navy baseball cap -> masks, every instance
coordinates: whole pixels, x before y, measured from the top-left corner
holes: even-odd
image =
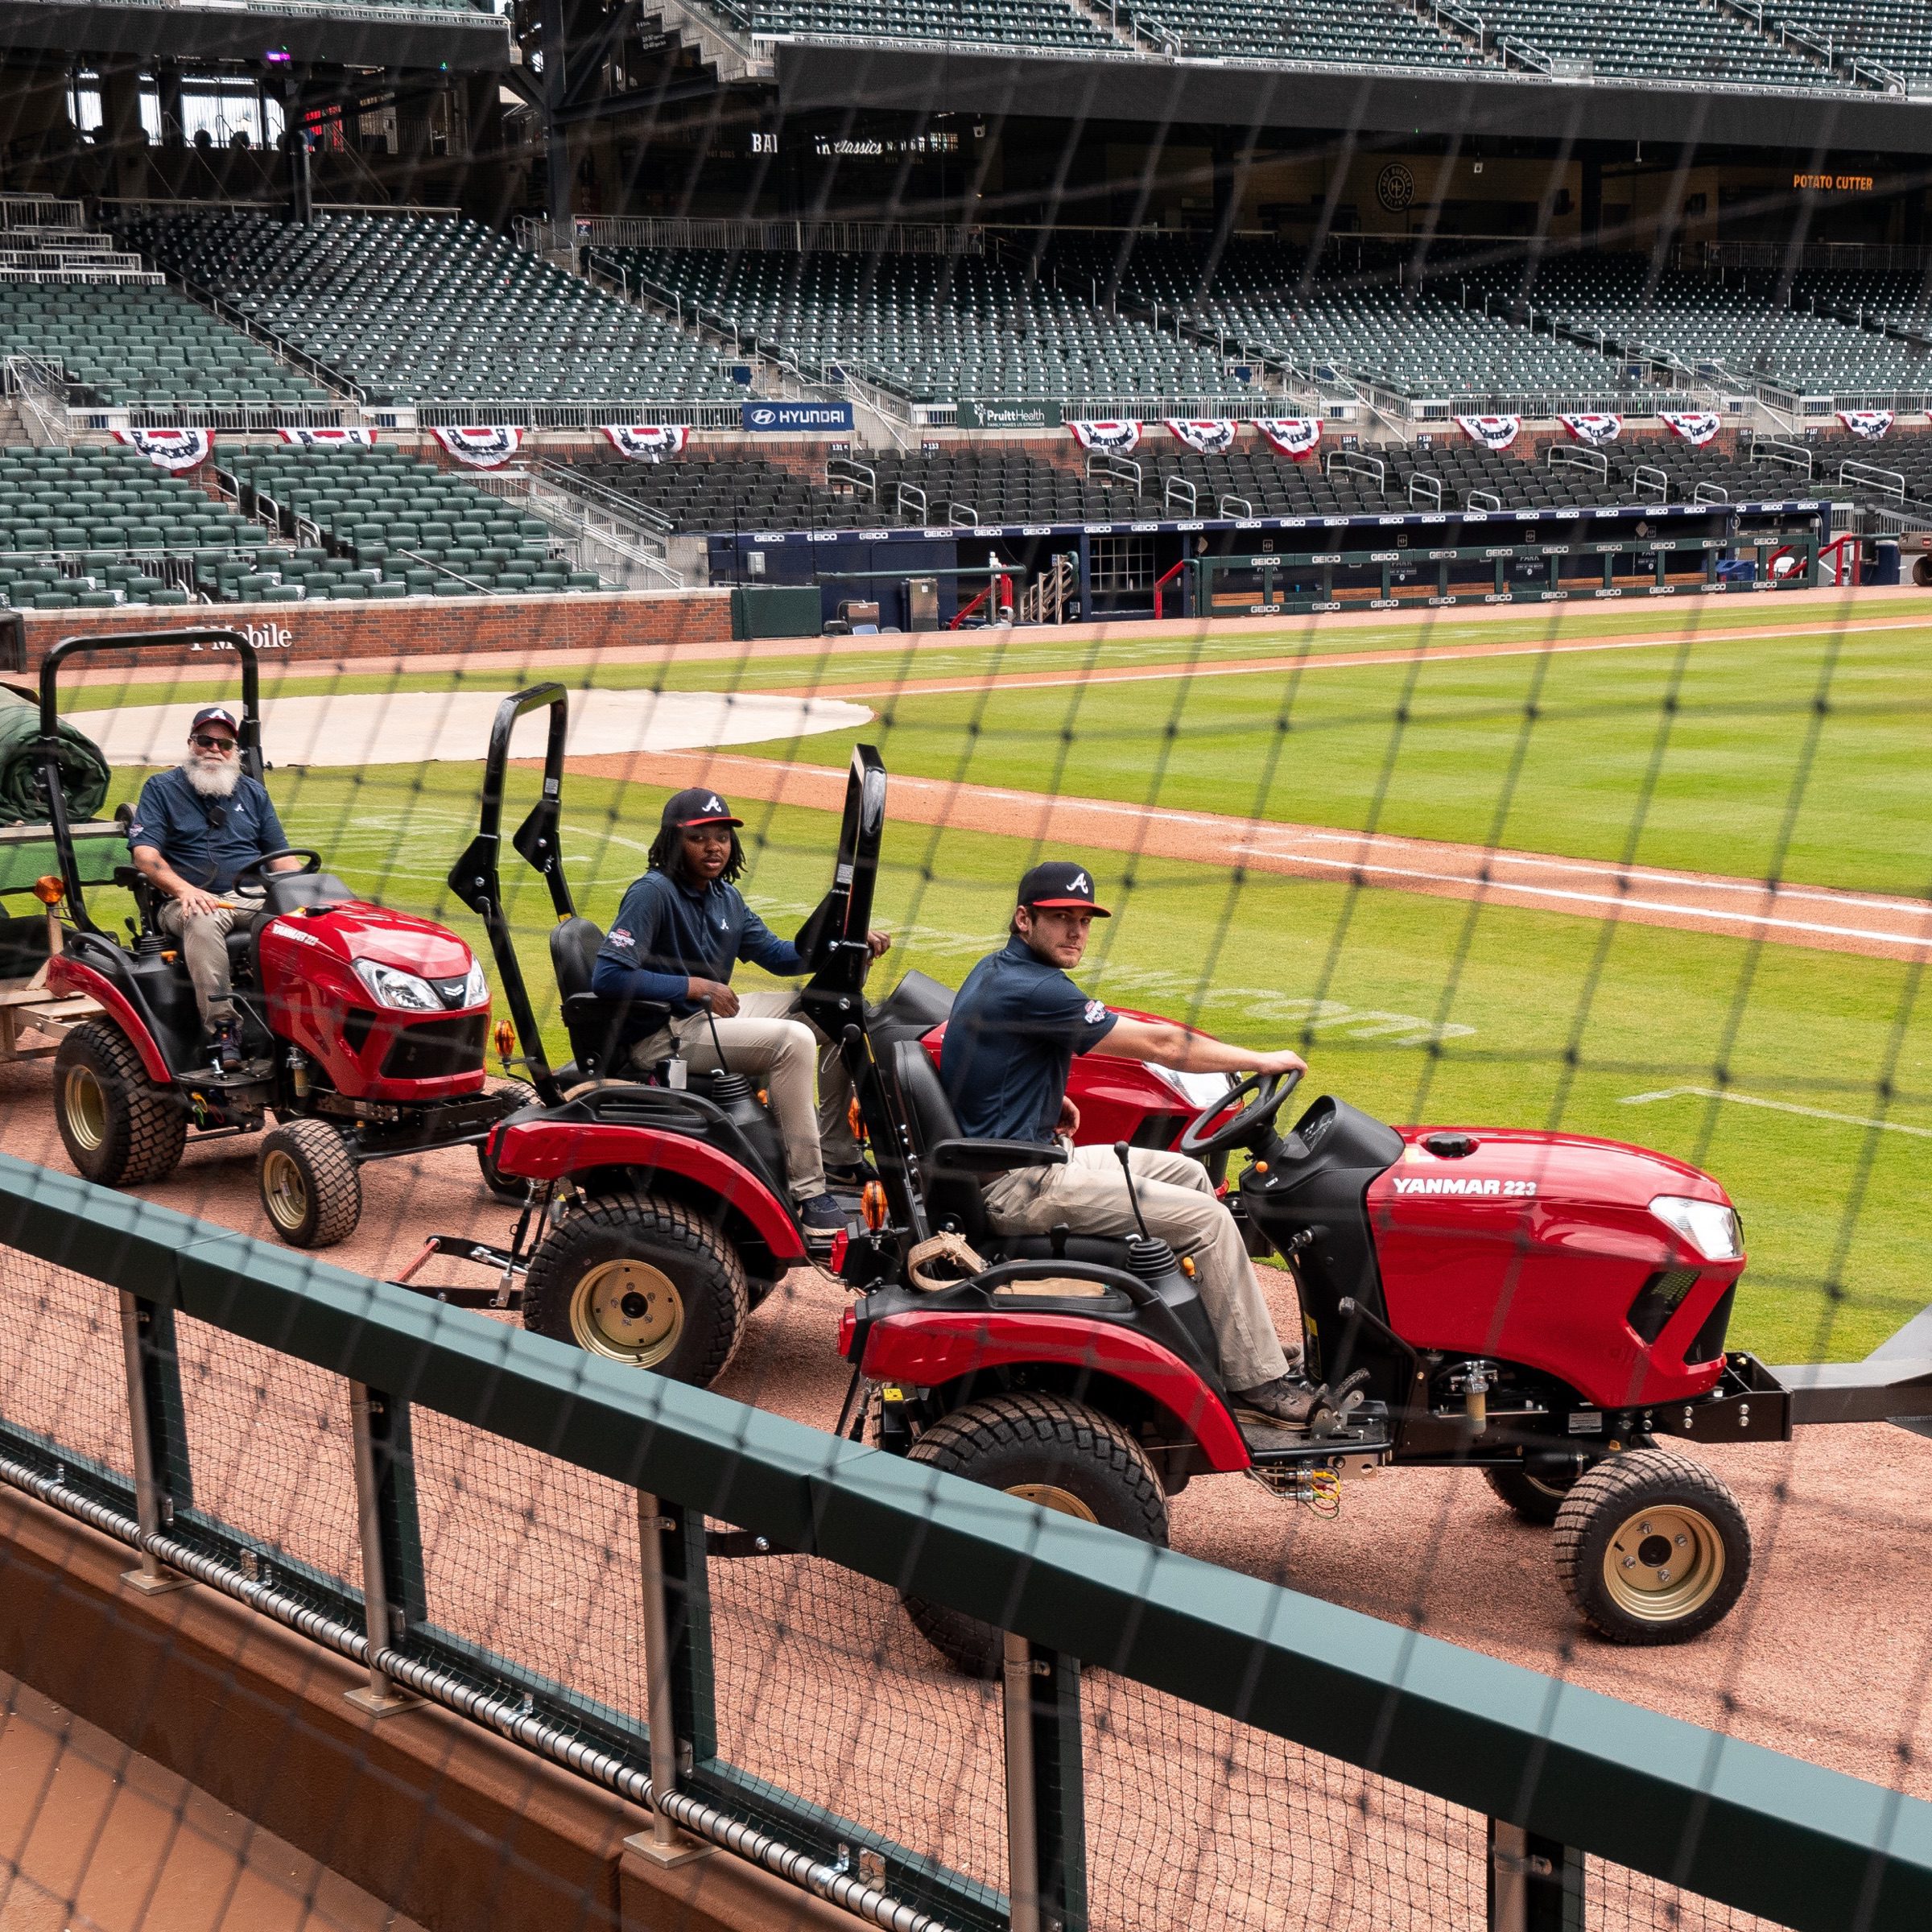
[[[1112,917],[1109,910],[1096,903],[1091,875],[1086,868],[1067,862],[1047,861],[1033,867],[1020,881],[1017,903],[1029,908],[1087,908],[1100,917]]]
[[[661,821],[662,829],[684,828],[697,825],[716,824],[735,827],[743,824],[742,819],[733,815],[726,802],[716,792],[695,786],[679,791],[667,800]]]
[[[190,733],[200,730],[205,725],[211,723],[225,724],[238,738],[239,732],[238,723],[233,713],[226,707],[217,704],[203,707],[196,712],[191,721]]]

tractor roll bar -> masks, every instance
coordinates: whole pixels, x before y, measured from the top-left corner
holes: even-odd
[[[500,875],[501,822],[511,738],[518,720],[541,709],[550,712],[540,798],[512,839],[513,848],[544,877],[559,921],[575,916],[574,902],[564,872],[560,848],[560,795],[568,733],[568,693],[562,685],[547,683],[513,694],[502,700],[493,721],[481,788],[478,833],[454,865],[446,881],[454,895],[482,919],[526,1070],[543,1103],[555,1105],[563,1096],[545,1053],[503,905]]]
[[[39,673],[40,732],[36,744],[52,828],[69,911],[77,928],[92,933],[98,931],[86,909],[60,773],[58,684],[60,667],[72,656],[110,650],[138,650],[211,644],[234,651],[242,663],[242,695],[237,756],[244,772],[260,782],[264,773],[260,747],[259,667],[255,647],[242,633],[223,627],[192,627],[163,631],[76,635],[59,640],[48,652]]]

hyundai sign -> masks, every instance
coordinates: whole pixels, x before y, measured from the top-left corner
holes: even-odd
[[[742,427],[745,431],[767,433],[850,433],[855,426],[851,403],[791,401],[764,401],[742,404]]]

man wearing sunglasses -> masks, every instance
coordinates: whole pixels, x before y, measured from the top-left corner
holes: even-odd
[[[146,781],[127,834],[132,864],[167,898],[157,915],[161,932],[180,941],[216,1068],[227,1073],[242,1061],[226,941],[230,931],[254,918],[258,909],[232,897],[237,875],[244,867],[288,844],[266,787],[240,767],[237,720],[225,707],[210,704],[195,712],[184,755],[177,766]],[[270,869],[286,870],[302,862],[292,857]]]

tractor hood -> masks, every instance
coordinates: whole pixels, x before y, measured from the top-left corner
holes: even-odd
[[[472,951],[464,941],[433,922],[357,901],[316,911],[282,915],[265,923],[262,930],[302,946],[319,946],[344,963],[362,960],[393,967],[427,978],[444,979],[466,975],[473,961]]]

